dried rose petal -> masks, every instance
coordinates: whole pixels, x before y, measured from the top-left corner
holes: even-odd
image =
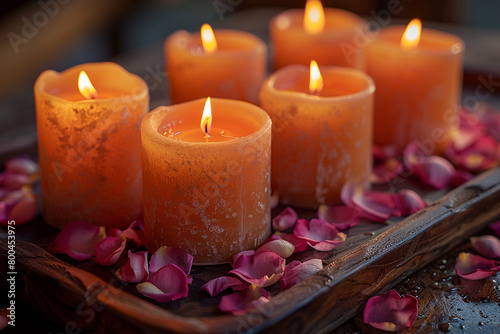
[[[299,238],[306,240],[309,246],[319,251],[328,251],[333,250],[336,246],[344,241],[347,236],[343,233],[339,232],[333,225],[320,219],[312,219],[308,221],[304,219],[299,219],[294,229],[294,235]]]
[[[370,177],[370,181],[375,184],[381,184],[388,183],[403,172],[403,165],[398,159],[394,158],[390,158],[374,166],[372,173]]]
[[[383,146],[375,145],[373,147],[373,156],[375,161],[384,161],[391,158],[395,158],[399,155],[399,151],[396,145],[387,145]]]
[[[145,296],[162,303],[178,299],[182,297],[186,297],[188,294],[188,281],[186,273],[184,271],[174,264],[167,264],[158,270],[150,276],[147,282],[144,282],[137,285],[137,290]]]
[[[39,164],[27,157],[14,157],[5,162],[4,166],[6,171],[14,172],[15,173],[27,175],[31,177],[36,177],[39,172]]]
[[[49,247],[49,251],[52,253],[64,253],[77,260],[82,261],[90,259],[96,253],[96,244],[106,237],[104,227],[95,226],[82,222],[71,222],[63,228],[57,237]]]
[[[458,149],[452,144],[447,147],[445,151],[446,156],[459,168],[468,171],[482,171],[497,166],[500,155],[500,144],[492,137],[488,135],[483,135],[476,140],[469,146],[462,150]]]
[[[356,206],[353,202],[353,198],[356,192],[360,189],[362,189],[362,187],[358,185],[351,184],[346,182],[343,186],[340,193],[340,198],[343,204],[349,207],[356,207]]]
[[[303,251],[307,249],[307,241],[303,239],[296,237],[294,234],[281,232],[277,231],[279,232],[275,232],[275,236],[276,235],[282,239],[287,241],[291,243],[294,247],[294,253]]]
[[[360,210],[356,207],[349,207],[342,205],[329,206],[323,204],[318,207],[318,218],[327,222],[335,226],[340,231],[346,230],[355,225],[359,222],[360,218]]]
[[[0,201],[0,226],[4,226],[7,225],[8,221],[13,220],[16,222],[16,227],[30,221],[35,217],[38,211],[38,198],[31,188],[28,186],[24,186],[20,189],[7,192]]]
[[[267,250],[266,252],[256,253],[248,255],[235,255],[236,260],[235,260],[233,265],[234,269],[228,272],[238,276],[248,283],[252,283],[257,285],[260,287],[265,287],[271,285],[279,280],[283,275],[285,267],[285,260],[277,254]]]
[[[29,185],[32,181],[31,176],[23,174],[11,172],[6,170],[7,171],[0,172],[0,186],[4,187],[11,190],[15,190],[20,189],[24,185]]]
[[[493,260],[485,258],[481,256],[463,252],[461,252],[457,257],[455,266],[455,270],[459,276],[471,280],[479,280],[493,275],[500,270],[500,262]]]
[[[131,240],[138,246],[143,246],[144,244],[142,240],[143,238],[143,228],[140,227],[140,224],[138,220],[135,220],[124,230],[120,233],[120,236],[126,238],[127,240]]]
[[[398,192],[398,194],[401,206],[401,212],[403,216],[410,215],[426,207],[427,207],[427,203],[423,200],[419,194],[412,190],[407,189],[403,189]]]
[[[363,322],[376,328],[387,331],[401,331],[412,326],[418,314],[418,301],[414,296],[406,294],[403,298],[394,290],[391,290],[386,293],[370,298],[367,302],[363,314]]]
[[[359,188],[358,187],[351,200],[354,205],[360,209],[361,216],[376,222],[384,222],[388,219],[394,216],[401,216],[401,204],[398,194],[375,191]]]
[[[168,264],[174,264],[181,269],[188,275],[190,273],[193,261],[193,256],[177,248],[172,247],[162,246],[153,254],[149,264],[150,270],[150,274],[152,274],[161,268]]]
[[[456,171],[452,164],[447,160],[441,157],[437,156],[428,156],[419,163],[413,165],[413,173],[422,181],[427,184],[428,184],[437,189],[441,189],[449,186],[452,182]]]
[[[492,229],[496,234],[500,236],[500,219],[499,221],[493,222],[488,225],[490,229]]]
[[[311,259],[302,263],[299,261],[293,261],[286,266],[284,274],[280,282],[281,292],[304,280],[315,273],[323,269],[323,265],[321,259]]]
[[[465,183],[474,178],[474,175],[470,173],[465,171],[458,170],[454,173],[451,184],[453,187],[457,187]]]
[[[148,275],[148,251],[143,251],[132,253],[129,249],[128,254],[128,259],[127,263],[118,270],[116,274],[121,280],[132,283],[142,282]]]
[[[201,289],[209,293],[212,297],[216,295],[222,291],[230,287],[235,286],[241,285],[242,283],[238,278],[227,276],[222,276],[211,280],[202,286]]]
[[[283,258],[287,258],[291,256],[295,251],[294,245],[290,242],[280,238],[274,234],[271,238],[259,247],[254,253],[259,253],[267,251],[271,251],[274,252]]]
[[[225,312],[229,312],[235,315],[240,315],[246,313],[252,309],[256,308],[265,304],[269,302],[270,293],[255,284],[251,284],[248,288],[240,292],[235,293],[228,295],[222,297],[219,305],[219,309]]]
[[[286,207],[280,214],[273,218],[272,223],[274,230],[279,231],[284,231],[294,226],[298,218],[298,216],[294,209],[290,207]]]
[[[500,240],[494,236],[490,235],[486,235],[478,237],[471,237],[470,240],[473,248],[480,254],[490,259],[500,258]]]
[[[124,250],[126,245],[126,239],[117,237],[107,236],[95,245],[96,250],[96,254],[93,258],[96,262],[102,265],[107,266],[115,264],[117,262]]]

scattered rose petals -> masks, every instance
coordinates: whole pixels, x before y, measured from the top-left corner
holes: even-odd
[[[39,164],[27,157],[15,157],[6,161],[4,166],[5,170],[15,173],[27,175],[35,179],[39,172]]]
[[[327,222],[335,226],[340,231],[346,230],[355,225],[359,222],[360,216],[360,210],[356,207],[350,207],[342,205],[329,206],[323,204],[318,207],[318,218]]]
[[[9,220],[14,220],[17,226],[21,225],[31,220],[36,216],[38,209],[38,198],[31,188],[28,186],[23,186],[21,189],[8,192],[0,199],[0,226],[6,226]]]
[[[294,247],[294,253],[303,251],[307,249],[307,241],[303,239],[296,237],[294,234],[281,232],[277,231],[279,232],[275,232],[275,236],[276,235],[282,239],[287,241],[291,243]]]
[[[148,275],[148,251],[143,251],[132,253],[129,249],[128,254],[128,259],[127,263],[118,270],[116,274],[121,280],[132,283],[142,282]]]
[[[351,200],[352,204],[360,209],[360,215],[365,218],[378,222],[384,222],[388,219],[394,216],[401,216],[400,202],[397,194],[369,190],[358,187]]]
[[[50,253],[64,253],[77,260],[82,261],[90,259],[96,253],[96,244],[100,241],[105,238],[105,234],[104,227],[95,226],[82,222],[71,222],[63,228],[57,237],[49,247]]]
[[[299,261],[293,261],[286,266],[284,274],[280,282],[281,292],[304,280],[315,273],[323,269],[323,265],[321,259],[311,259],[302,263]]]
[[[290,207],[286,207],[280,214],[273,218],[272,223],[274,230],[279,231],[284,231],[294,226],[298,218],[298,216],[294,209]]]
[[[496,234],[500,236],[500,219],[499,221],[493,222],[488,225],[490,229],[492,229]]]
[[[229,312],[235,315],[240,315],[246,313],[252,309],[256,308],[265,304],[269,302],[270,293],[255,284],[251,284],[248,288],[240,292],[238,292],[228,295],[222,297],[219,305],[219,309],[225,312]]]
[[[455,266],[455,270],[458,275],[464,278],[471,280],[480,280],[493,275],[500,270],[500,262],[493,260],[485,258],[481,256],[463,252],[461,252],[457,257]]]
[[[140,223],[138,220],[134,220],[125,230],[121,231],[121,232],[119,236],[126,238],[127,240],[131,240],[138,246],[143,246],[144,244],[142,240],[143,236],[143,227],[142,229]]]
[[[494,236],[490,235],[485,235],[478,237],[471,237],[470,239],[472,246],[478,253],[487,258],[491,259],[500,258],[500,240]]]
[[[384,161],[374,166],[370,179],[372,183],[377,184],[382,184],[387,183],[392,180],[403,172],[403,165],[398,159],[394,158],[389,158]]]
[[[280,238],[273,234],[270,238],[255,251],[256,254],[261,252],[270,251],[274,252],[283,258],[287,258],[291,256],[295,251],[294,245],[290,242]]]
[[[483,135],[462,150],[457,149],[453,144],[453,143],[448,146],[445,151],[446,156],[459,168],[468,171],[483,171],[498,165],[498,161],[500,154],[500,144],[492,137],[488,135]]]
[[[233,261],[233,265],[234,269],[228,272],[238,276],[246,282],[255,284],[261,287],[265,287],[271,285],[279,280],[283,275],[285,267],[285,260],[277,254],[269,251],[259,253],[240,255],[235,255],[236,260]]]
[[[218,294],[222,291],[230,287],[235,286],[241,285],[242,283],[238,278],[227,276],[222,276],[211,280],[202,286],[201,289],[209,293],[212,297]]]
[[[426,207],[427,207],[427,203],[421,198],[421,196],[412,190],[407,189],[403,189],[398,192],[401,208],[401,214],[404,216],[410,215]]]
[[[387,331],[401,331],[412,326],[418,314],[418,301],[414,296],[406,294],[403,298],[394,290],[391,290],[386,293],[370,298],[367,302],[363,314],[363,319],[364,323],[369,324],[375,328]]]
[[[190,273],[193,261],[193,256],[177,248],[171,247],[163,246],[158,248],[154,254],[153,254],[149,264],[150,270],[150,274],[154,273],[161,268],[168,264],[174,264],[188,275]]]
[[[188,294],[188,281],[186,273],[184,271],[174,264],[167,264],[152,274],[147,282],[139,283],[137,286],[137,290],[145,296],[162,303],[178,299],[182,297],[186,297]]]
[[[95,255],[93,259],[98,263],[105,266],[113,265],[117,262],[124,250],[126,245],[126,239],[118,237],[111,236],[107,236],[95,245]]]
[[[309,246],[319,251],[328,251],[333,250],[336,246],[344,241],[347,236],[343,233],[339,232],[333,225],[320,219],[312,219],[308,221],[304,219],[299,219],[294,229],[294,235],[299,238],[306,240]]]

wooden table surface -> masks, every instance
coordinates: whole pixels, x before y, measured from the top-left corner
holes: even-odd
[[[433,333],[438,332],[461,333],[500,333],[500,279],[499,275],[478,281],[470,281],[458,277],[454,270],[455,259],[460,251],[472,251],[470,243],[465,242],[402,281],[393,288],[401,294],[411,294],[417,297],[419,302],[419,314],[414,326],[404,333]],[[24,89],[0,101],[0,161],[20,153],[36,156],[36,132],[34,104],[31,90]],[[466,41],[465,67],[469,77],[464,88],[464,94],[474,94],[474,90],[480,82],[479,77],[487,78],[490,74],[496,79],[500,73],[500,36],[493,33],[459,27],[440,25],[440,29],[458,33]],[[126,68],[142,77],[150,87],[151,101],[151,109],[159,105],[168,104],[167,91],[168,80],[163,73],[163,54],[162,45],[158,44],[115,60]],[[15,330],[8,328],[4,333],[70,333],[74,331],[69,324],[62,325],[50,321],[39,311],[32,310],[29,304],[30,296],[24,295],[22,283],[18,285],[17,325]],[[261,36],[264,40],[268,40],[267,21],[278,11],[272,8],[246,11],[229,16],[222,22],[215,22],[212,26],[245,30]],[[381,332],[363,323],[361,314],[357,314],[331,333],[377,333]],[[6,282],[3,276],[0,284],[1,300],[0,307],[5,307]],[[495,90],[486,101],[497,105],[499,95]],[[323,328],[315,328],[313,332],[324,332]],[[28,237],[31,232],[25,229],[23,233]],[[492,234],[486,228],[481,234]],[[296,326],[305,325],[298,322]]]

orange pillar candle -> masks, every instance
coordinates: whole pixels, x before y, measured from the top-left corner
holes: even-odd
[[[405,46],[403,36],[406,26],[392,26],[380,30],[378,36],[367,48],[367,72],[375,81],[377,88],[374,111],[374,143],[381,145],[395,144],[401,150],[411,141],[416,140],[430,149],[435,148],[438,153],[442,151],[448,138],[448,134],[456,120],[456,107],[460,100],[463,66],[463,41],[457,36],[429,29],[423,29],[419,40],[413,45]]]
[[[352,45],[358,45],[356,38],[367,29],[368,24],[365,20],[350,12],[338,9],[317,7],[322,5],[319,0],[308,0],[305,10],[297,9],[291,9],[277,15],[270,22],[269,26],[274,68],[278,69],[291,64],[299,64],[308,65],[312,58],[322,65],[336,65],[364,69],[364,59],[363,48],[359,48],[352,52]],[[324,9],[324,16],[320,14]]]
[[[269,237],[271,231],[269,199],[270,195],[271,121],[268,115],[258,107],[246,102],[224,99],[212,99],[211,109],[214,120],[200,124],[208,116],[201,117],[207,99],[199,99],[189,102],[155,109],[144,118],[141,128],[143,156],[145,244],[151,252],[164,245],[180,248],[194,256],[194,262],[198,264],[211,264],[231,262],[233,255],[243,250],[254,249]]]
[[[142,192],[140,122],[149,109],[149,98],[147,86],[143,80],[114,63],[90,63],[73,67],[60,73],[51,70],[43,72],[36,81],[34,88],[36,106],[43,217],[49,224],[60,228],[72,221],[84,221],[92,224],[121,228],[125,227],[142,213]],[[82,86],[88,77],[94,89],[88,86],[79,91],[78,84],[81,71],[85,72],[89,77],[82,76]]]
[[[373,94],[375,87],[371,79],[360,70],[340,67],[320,67],[324,87],[308,88],[310,77],[309,68],[298,64],[288,66],[277,71],[266,80],[261,89],[260,98],[262,108],[268,112],[273,122],[272,161],[272,189],[278,191],[281,203],[294,206],[316,208],[320,204],[332,204],[339,201],[340,190],[345,182],[360,184],[368,183],[371,169],[372,121]],[[311,70],[311,78],[317,73]]]
[[[252,34],[240,31],[230,30],[215,30],[214,37],[211,29],[207,24],[203,29],[203,34],[184,31],[177,31],[167,38],[165,44],[166,66],[170,83],[171,95],[171,103],[177,103],[184,102],[207,96],[235,99],[242,100],[256,104],[258,100],[258,93],[261,85],[266,76],[267,48],[264,42]],[[202,43],[202,35],[206,42]]]

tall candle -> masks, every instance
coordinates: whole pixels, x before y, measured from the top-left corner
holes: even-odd
[[[263,110],[246,102],[223,99],[212,99],[211,109],[213,116],[209,137],[199,128],[206,99],[200,99],[189,102],[155,109],[144,118],[141,129],[143,153],[145,244],[151,252],[164,245],[180,248],[193,255],[196,264],[210,264],[231,262],[233,255],[243,250],[254,249],[270,236],[270,210],[269,206],[270,176],[271,120]]]
[[[449,130],[454,126],[456,119],[456,107],[459,102],[462,82],[464,44],[461,39],[453,35],[429,29],[423,29],[419,42],[415,46],[403,47],[401,43],[405,26],[391,26],[381,30],[377,37],[367,48],[367,72],[375,81],[377,88],[375,96],[374,123],[374,140],[376,144],[383,145],[394,144],[402,151],[409,141],[417,140],[423,145],[438,152],[442,151],[448,139]]]
[[[254,35],[244,32],[232,30],[214,30],[216,47],[208,49],[203,45],[200,33],[189,33],[185,31],[177,31],[167,38],[165,45],[166,67],[170,84],[172,103],[180,103],[207,96],[244,100],[256,104],[258,100],[258,92],[266,74],[267,48],[264,42]]]
[[[362,48],[352,52],[351,45],[356,45],[356,36],[365,31],[368,25],[366,21],[353,13],[338,9],[324,8],[324,25],[311,30],[305,28],[304,20],[308,17],[303,9],[291,9],[277,15],[270,22],[269,26],[274,68],[278,69],[291,64],[298,64],[309,65],[310,60],[315,59],[320,65],[336,65],[364,69],[364,52]],[[319,1],[307,1],[311,3],[322,3]]]
[[[310,76],[308,67],[301,65],[291,65],[277,71],[266,80],[261,89],[260,98],[262,108],[268,112],[273,121],[272,162],[272,189],[279,191],[280,201],[286,205],[315,208],[320,204],[331,204],[339,201],[340,190],[345,182],[360,184],[368,183],[371,169],[372,119],[373,95],[375,87],[370,77],[359,70],[339,67],[320,67],[324,88],[319,92],[312,92],[308,86]]]
[[[123,228],[142,214],[142,191],[140,125],[143,116],[147,113],[149,106],[148,88],[143,80],[114,63],[90,63],[76,66],[60,73],[53,71],[44,71],[37,80],[34,89],[36,107],[43,218],[50,224],[60,228],[70,222],[76,220],[109,227]],[[96,92],[85,97],[77,88],[80,71],[87,73]]]

